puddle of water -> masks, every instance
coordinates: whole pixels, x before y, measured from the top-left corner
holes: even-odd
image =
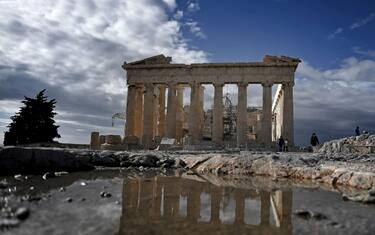
[[[117,170],[74,173],[44,181],[39,177],[33,177],[25,181],[17,181],[10,179],[11,184],[17,187],[16,196],[20,197],[25,194],[30,194],[29,186],[34,186],[33,194],[50,195],[45,199],[38,202],[23,202],[23,206],[31,208],[31,216],[18,228],[12,229],[5,233],[14,234],[174,234],[283,234],[372,234],[375,229],[375,206],[343,201],[339,193],[316,189],[283,187],[271,190],[268,181],[262,178],[262,183],[254,184],[250,178],[247,184],[242,182],[240,187],[234,182],[226,181],[221,178],[210,178],[213,184],[202,178],[185,175],[179,176],[164,176],[153,174],[143,175],[124,173]],[[301,209],[323,213],[327,218],[322,220],[306,219],[296,216],[294,212]],[[103,198],[99,195],[103,191],[108,191],[113,195],[109,198]],[[73,202],[68,203],[64,200],[68,197],[73,198]],[[59,187],[66,187],[65,191],[60,192]]]
[[[245,234],[292,234],[291,214],[292,210],[292,191],[279,191],[269,192],[255,189],[251,190],[247,189],[220,187],[208,183],[177,177],[155,177],[147,179],[128,179],[124,181],[123,194],[122,215],[120,221],[120,234]]]

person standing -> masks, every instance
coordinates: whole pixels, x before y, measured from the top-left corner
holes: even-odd
[[[317,136],[316,133],[313,133],[310,140],[310,143],[313,149],[314,152],[316,150],[316,146],[319,145],[319,141]]]
[[[357,136],[361,135],[360,134],[360,129],[358,125],[355,130],[356,137]]]
[[[282,152],[284,148],[285,142],[282,136],[281,135],[278,141],[279,152]]]

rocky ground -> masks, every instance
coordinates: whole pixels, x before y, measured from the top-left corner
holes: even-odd
[[[0,163],[1,169],[0,174],[4,175],[35,174],[44,174],[44,177],[53,177],[64,172],[91,170],[97,167],[113,167],[138,168],[143,171],[153,167],[164,170],[173,168],[187,170],[202,175],[209,174],[243,176],[270,176],[274,181],[282,178],[301,179],[322,183],[334,188],[340,186],[352,188],[353,194],[344,195],[349,200],[368,202],[375,202],[375,154],[358,152],[348,153],[348,148],[342,148],[349,143],[355,145],[372,144],[375,140],[375,136],[363,135],[358,137],[351,137],[329,142],[323,145],[320,151],[315,153],[297,152],[284,152],[280,153],[274,152],[228,151],[133,151],[96,151],[77,149],[39,148],[5,148],[0,151]],[[340,152],[340,148],[346,151]]]
[[[69,149],[30,147],[18,148],[13,147],[0,149],[0,231],[15,231],[11,229],[22,225],[19,235],[28,230],[38,230],[43,222],[43,233],[48,234],[56,229],[56,225],[47,226],[50,216],[58,214],[62,232],[69,227],[72,217],[82,225],[94,228],[102,233],[113,233],[114,223],[118,216],[121,202],[121,191],[106,187],[109,181],[119,186],[123,177],[101,170],[99,183],[90,183],[100,169],[116,169],[126,173],[126,177],[144,177],[175,172],[181,177],[208,182],[219,187],[254,188],[270,191],[282,189],[298,188],[321,189],[341,194],[341,201],[349,201],[367,203],[375,203],[375,154],[362,151],[347,152],[352,148],[345,147],[349,142],[353,145],[371,144],[374,136],[352,137],[326,143],[317,153],[297,152],[266,152],[229,150],[215,151],[97,151],[81,149]],[[336,226],[338,222],[325,219],[323,232],[340,229],[347,231],[368,230],[368,218],[359,220],[353,224],[346,222],[350,216],[338,223],[343,227]],[[298,223],[303,224],[306,216],[313,218],[316,212],[309,210],[296,210],[293,215],[297,218],[304,218]],[[306,226],[296,226],[300,232],[307,234],[314,229],[314,220],[308,219]],[[331,211],[329,217],[337,216],[341,213],[345,213],[347,209],[339,207]],[[299,203],[308,209],[310,204],[303,203],[311,192],[306,190]],[[95,228],[96,224],[91,222],[99,220],[108,221],[106,225]],[[359,215],[364,214],[352,204],[348,204]],[[103,208],[115,216],[109,217],[102,213]],[[80,217],[87,214],[87,210],[92,210],[86,220]],[[99,210],[94,209],[99,202],[100,206]],[[50,208],[57,208],[57,213],[53,212]],[[328,202],[319,199],[323,204]],[[78,203],[79,209],[74,205]]]

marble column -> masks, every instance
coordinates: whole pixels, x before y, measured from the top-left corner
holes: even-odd
[[[154,89],[154,99],[153,103],[154,107],[154,116],[153,127],[153,136],[159,136],[158,132],[158,128],[159,112],[159,90],[157,86],[155,86]]]
[[[146,84],[145,87],[146,89],[144,97],[143,126],[143,131],[142,144],[146,150],[150,148],[152,144],[153,135],[154,109],[154,85],[152,84]]]
[[[158,135],[162,137],[166,136],[165,135],[165,125],[166,125],[165,121],[166,117],[165,110],[165,94],[166,88],[164,85],[160,85],[162,86],[159,86],[159,100],[158,98],[159,108],[158,131]]]
[[[224,84],[222,83],[214,83],[214,101],[213,116],[212,135],[212,139],[214,143],[220,146],[223,142],[223,88]]]
[[[199,125],[198,127],[199,119],[198,111],[199,105],[199,87],[200,85],[196,83],[192,83],[191,85],[190,83],[191,89],[190,101],[189,118],[189,133],[191,140],[191,144],[196,144],[199,140]]]
[[[295,83],[292,82],[288,83],[284,83],[282,86],[284,94],[283,101],[283,106],[282,131],[282,135],[284,139],[288,139],[288,145],[293,147],[294,143],[294,118],[293,97],[293,88],[294,84]]]
[[[176,84],[172,83],[171,82],[168,86],[168,95],[167,112],[166,135],[169,138],[175,138],[176,132]]]
[[[137,86],[136,91],[135,108],[136,106],[135,113],[135,136],[138,136],[140,143],[142,138],[143,132],[143,110],[144,92],[144,87],[142,86]]]
[[[238,95],[237,116],[237,146],[240,147],[246,146],[247,136],[247,131],[248,127],[247,122],[247,83],[242,83],[238,84]]]
[[[272,84],[268,83],[264,83],[262,84],[263,88],[263,111],[262,116],[263,114],[262,123],[262,132],[263,142],[266,146],[270,147],[271,146],[272,138]]]
[[[135,112],[136,108],[135,106],[136,90],[136,86],[134,85],[129,85],[128,87],[127,102],[126,115],[126,119],[125,136],[132,136],[136,133],[134,133],[135,127]]]
[[[183,111],[183,95],[184,89],[182,86],[178,86],[177,89],[177,95],[176,100],[177,98],[176,107],[176,139],[180,141],[183,136],[183,118],[184,120]]]
[[[198,112],[199,122],[198,127],[199,129],[198,133],[199,139],[202,139],[203,135],[204,123],[204,88],[201,84],[199,87],[199,91],[198,108]]]

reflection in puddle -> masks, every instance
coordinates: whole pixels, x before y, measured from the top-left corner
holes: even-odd
[[[123,190],[123,204],[120,228],[120,234],[199,234],[204,233],[208,234],[225,233],[246,234],[250,233],[265,234],[292,234],[291,216],[292,204],[292,191],[279,191],[271,192],[247,189],[242,189],[230,187],[219,187],[209,183],[176,177],[155,177],[147,179],[125,179]]]

